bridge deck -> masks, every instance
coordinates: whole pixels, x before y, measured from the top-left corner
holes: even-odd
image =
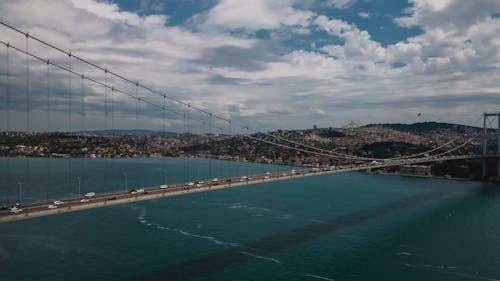
[[[224,179],[220,179],[217,183],[206,181],[202,184],[192,183],[194,184],[185,183],[178,185],[174,185],[163,189],[159,186],[144,188],[145,193],[137,194],[132,194],[128,191],[98,194],[87,202],[79,202],[84,197],[77,197],[65,199],[63,204],[53,209],[47,208],[53,201],[47,202],[28,204],[21,207],[23,211],[18,213],[14,213],[9,210],[0,210],[0,223],[58,214],[82,210],[142,201],[193,193],[230,188],[267,182],[278,181],[310,176],[365,170],[371,169],[430,162],[482,158],[482,156],[472,155],[474,156],[460,156],[432,158],[423,158],[386,162],[367,165],[329,167],[320,169],[314,168],[310,169],[298,170],[294,173],[290,172],[269,173],[261,175],[251,175],[246,178],[240,177],[236,177]],[[490,157],[499,157],[497,156],[487,156]]]

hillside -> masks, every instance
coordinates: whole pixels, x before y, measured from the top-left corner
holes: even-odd
[[[464,125],[454,124],[449,123],[427,122],[420,122],[422,123],[404,124],[399,123],[389,124],[370,124],[363,127],[383,127],[388,128],[399,131],[406,132],[418,135],[431,135],[447,133],[463,134],[474,133],[479,133],[481,130],[481,128]]]

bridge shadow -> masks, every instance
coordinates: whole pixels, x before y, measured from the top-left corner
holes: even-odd
[[[500,195],[500,185],[496,184],[483,184],[478,187],[450,187],[440,188],[439,190],[427,191],[402,199],[355,212],[330,219],[321,223],[309,225],[292,230],[288,232],[278,234],[255,241],[246,244],[238,247],[233,247],[219,252],[176,264],[167,266],[166,268],[153,271],[127,280],[140,281],[168,281],[193,280],[228,268],[233,266],[254,260],[258,256],[265,256],[297,245],[305,242],[310,241],[322,236],[331,234],[358,224],[378,218],[396,211],[444,197],[453,193],[458,193],[469,194],[482,197],[496,197]],[[252,255],[245,254],[250,247],[252,250]],[[455,204],[459,205],[462,203],[455,203],[451,209],[456,208]]]
[[[184,262],[168,266],[168,267],[138,276],[129,280],[141,281],[172,280],[191,280],[205,276],[225,269],[240,264],[253,260],[257,256],[265,256],[278,251],[312,240],[321,236],[331,234],[343,229],[374,219],[399,210],[439,198],[454,192],[463,192],[471,189],[462,189],[445,188],[435,191],[428,191],[402,199],[334,218],[322,223],[309,225],[295,229],[285,233],[281,233],[252,242],[239,247],[234,247],[212,254]],[[251,247],[253,256],[243,253]],[[481,191],[480,194],[488,194]]]

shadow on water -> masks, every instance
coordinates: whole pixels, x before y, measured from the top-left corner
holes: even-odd
[[[464,189],[454,189],[449,188],[436,191],[425,192],[399,200],[377,206],[334,218],[323,223],[309,225],[286,232],[258,240],[239,247],[230,248],[226,250],[174,265],[130,279],[135,281],[142,280],[154,281],[155,280],[191,280],[202,277],[208,274],[223,270],[232,266],[253,260],[257,256],[265,256],[277,251],[283,250],[288,248],[343,229],[383,216],[392,212],[442,197],[453,192],[460,191],[464,191]],[[244,250],[252,247],[255,256],[245,255]]]

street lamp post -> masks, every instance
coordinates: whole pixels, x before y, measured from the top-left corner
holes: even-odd
[[[125,178],[125,191],[128,190],[128,182],[127,173],[125,172],[123,172],[123,174]]]
[[[80,177],[79,176],[75,177],[77,178],[78,184],[78,195],[81,196],[81,184]]]
[[[19,188],[19,203],[23,202],[22,201],[22,187],[23,183],[22,182],[18,182]]]

